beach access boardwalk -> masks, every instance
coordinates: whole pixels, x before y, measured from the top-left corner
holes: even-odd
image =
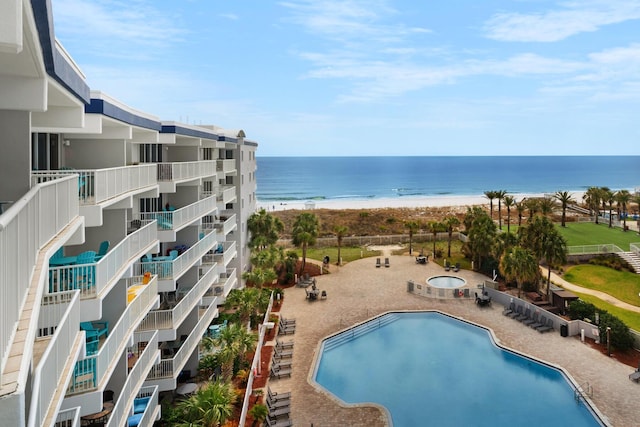
[[[638,385],[627,378],[634,369],[615,360],[615,352],[610,358],[580,341],[579,337],[562,337],[558,332],[542,334],[502,315],[502,305],[479,308],[473,300],[455,299],[441,300],[421,297],[407,292],[407,280],[422,284],[430,276],[443,274],[443,268],[432,262],[426,265],[416,264],[413,256],[390,256],[390,268],[375,268],[375,258],[367,258],[349,263],[342,267],[330,266],[331,273],[317,277],[318,288],[327,291],[328,299],[311,303],[306,299],[304,289],[292,287],[285,290],[285,297],[281,312],[283,317],[296,319],[296,333],[290,337],[295,343],[292,377],[268,381],[272,391],[292,391],[291,417],[294,425],[305,426],[387,426],[386,415],[378,408],[369,406],[345,407],[336,399],[312,384],[313,365],[322,339],[332,334],[384,312],[396,310],[439,310],[491,328],[502,345],[562,367],[582,386],[588,383],[593,389],[592,401],[613,426],[633,426],[638,424]],[[486,277],[470,271],[462,270],[457,274],[471,284],[481,283]],[[508,405],[508,400],[502,401],[496,400],[495,406]]]

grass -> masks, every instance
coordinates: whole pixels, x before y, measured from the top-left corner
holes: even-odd
[[[587,264],[583,264],[570,267],[564,275],[564,279],[570,282],[585,288],[600,291],[608,294],[619,300],[635,306],[640,306],[640,280],[638,274],[625,271],[620,271],[603,266]]]
[[[640,314],[626,310],[612,305],[594,296],[572,291],[575,294],[581,299],[592,304],[601,310],[605,310],[611,314],[617,317],[631,329],[636,331],[640,331]]]
[[[607,224],[598,224],[586,222],[582,223],[573,222],[569,222],[566,227],[557,226],[558,230],[567,241],[568,246],[594,245],[601,244],[614,244],[626,251],[629,250],[629,243],[640,243],[640,236],[634,231],[629,231],[625,232],[619,228],[609,228]]]
[[[341,255],[343,263],[354,261],[363,258],[368,257],[381,256],[381,251],[373,251],[367,250],[361,247],[347,247],[343,246],[341,249]],[[323,248],[307,248],[307,258],[319,261],[322,261],[325,256],[329,256],[331,265],[337,262],[338,247],[325,247]],[[302,250],[296,247],[294,250],[299,256],[302,256]]]

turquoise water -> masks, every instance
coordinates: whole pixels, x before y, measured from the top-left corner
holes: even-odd
[[[437,426],[490,426],[494,427],[533,426],[602,426],[582,400],[576,401],[572,387],[562,372],[535,361],[501,349],[494,345],[487,330],[438,313],[426,312],[422,313],[392,313],[325,340],[315,375],[316,382],[348,404],[372,402],[385,406],[391,415],[394,427]]]
[[[640,187],[640,178],[637,172],[640,168],[640,156],[496,156],[486,157],[458,156],[442,157],[408,156],[404,157],[257,157],[257,198],[259,202],[307,200],[360,199],[454,195],[481,195],[490,190],[505,190],[510,193],[540,194],[561,191],[584,191],[591,186],[606,186],[614,190]]]

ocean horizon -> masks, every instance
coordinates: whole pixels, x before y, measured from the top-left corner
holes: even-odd
[[[258,157],[256,177],[257,181],[256,197],[259,203],[268,203],[297,201],[350,200],[363,200],[455,196],[480,196],[491,190],[504,190],[511,194],[546,194],[558,191],[583,192],[590,187],[607,187],[613,190],[625,189],[632,191],[640,187],[640,156],[446,156],[328,157]]]

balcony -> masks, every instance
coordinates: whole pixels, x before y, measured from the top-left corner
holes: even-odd
[[[168,242],[176,240],[176,232],[199,220],[204,216],[213,214],[217,208],[216,199],[213,197],[209,197],[178,209],[165,211],[141,213],[139,218],[144,221],[156,220],[160,239],[162,241]]]
[[[69,265],[49,268],[49,293],[73,290],[77,289],[81,291],[81,299],[88,299],[106,296],[113,286],[120,279],[130,266],[144,254],[157,248],[158,244],[156,222],[139,223],[139,228],[129,234],[97,262],[79,265]],[[68,257],[71,263],[74,257]]]
[[[56,412],[64,397],[64,390],[57,385],[66,383],[70,380],[74,366],[84,347],[84,335],[77,329],[80,321],[80,300],[78,291],[72,291],[43,296],[38,319],[38,337],[34,345],[34,360],[35,368],[32,386],[32,397],[29,415],[29,425],[51,425],[56,416]],[[39,349],[44,347],[44,352],[40,353]]]
[[[213,304],[220,305],[224,304],[224,302],[231,289],[235,287],[237,283],[236,269],[227,269],[226,272],[220,274],[218,282],[213,285],[202,298],[202,305],[207,307]]]
[[[80,427],[80,422],[81,408],[79,407],[69,409],[60,411],[57,415],[55,422],[54,427]]]
[[[32,184],[44,182],[75,174],[78,174],[78,198],[81,206],[104,204],[110,201],[115,202],[130,194],[135,194],[148,191],[157,185],[157,168],[155,163],[100,169],[72,169],[37,171],[31,171]]]
[[[109,367],[113,368],[114,359],[123,353],[130,336],[151,308],[157,302],[158,284],[156,277],[152,277],[148,284],[144,285],[137,291],[133,300],[129,302],[115,326],[109,330],[109,336],[105,339],[96,355],[90,356],[76,363],[74,374],[67,389],[67,396],[69,396],[94,390],[109,376]],[[126,279],[128,288],[143,285],[143,278],[139,276]]]
[[[236,159],[220,159],[216,161],[217,163],[216,169],[219,174],[228,175],[234,175],[237,173],[236,168]]]
[[[214,223],[214,227],[217,229],[221,236],[225,236],[236,229],[237,229],[236,215],[233,211],[225,210],[220,213],[220,219],[218,222]]]
[[[217,316],[218,311],[217,306],[212,305],[204,311],[190,334],[177,350],[171,358],[163,359],[152,369],[147,378],[146,384],[151,385],[158,385],[162,391],[175,389],[177,384],[177,378],[184,367],[189,358],[197,348],[203,335],[207,332],[207,329],[212,320]]]
[[[214,260],[220,265],[226,267],[233,258],[237,256],[236,243],[235,241],[233,242],[226,242],[219,244],[218,248],[214,253]],[[221,245],[222,247],[222,252],[219,251]]]
[[[193,287],[187,290],[183,297],[178,300],[176,305],[170,309],[150,311],[140,325],[138,330],[156,330],[165,329],[174,330],[173,337],[168,339],[175,339],[175,331],[189,314],[200,303],[201,299],[205,293],[218,279],[217,269],[213,266],[210,266]]]
[[[223,185],[218,188],[216,192],[216,201],[224,207],[229,203],[235,202],[236,198],[236,187],[232,185]]]
[[[194,180],[197,185],[201,179],[216,176],[216,161],[210,160],[205,161],[184,162],[164,163],[157,163],[157,179],[160,185],[160,191],[163,193],[175,193],[177,185],[187,183]]]
[[[164,260],[163,256],[161,261],[152,261],[139,262],[134,265],[134,274],[142,275],[146,272],[157,275],[160,282],[160,292],[170,292],[175,290],[175,281],[191,267],[197,263],[201,262],[203,256],[217,244],[217,233],[209,233],[184,252],[175,259],[171,260]]]
[[[136,360],[134,365],[129,373],[123,386],[118,395],[118,397],[107,423],[107,427],[116,427],[127,425],[128,418],[133,415],[139,415],[135,417],[141,421],[136,425],[145,426],[151,426],[159,414],[158,397],[158,387],[142,387],[145,379],[150,371],[157,362],[159,354],[157,349],[158,343],[157,332],[135,333],[135,340],[140,343],[144,343],[144,349],[140,354],[136,355]],[[146,404],[139,408],[133,408],[137,398],[145,398]]]

